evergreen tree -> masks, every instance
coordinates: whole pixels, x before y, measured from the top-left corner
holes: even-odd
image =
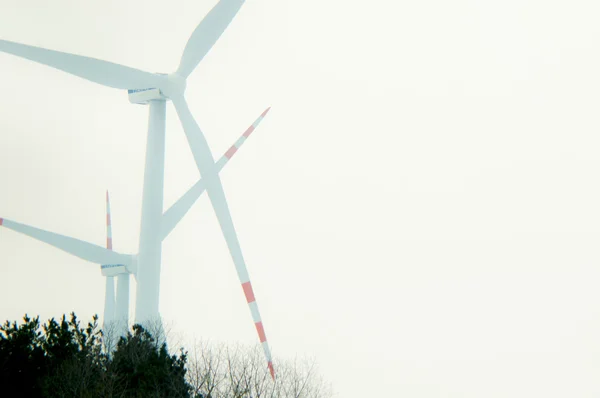
[[[314,362],[275,362],[276,379],[272,380],[259,347],[251,348],[225,346],[217,347],[204,344],[193,346],[191,358],[188,364],[188,354],[182,350],[177,355],[170,355],[165,342],[166,338],[163,328],[155,328],[155,336],[140,325],[134,325],[127,335],[120,338],[113,352],[109,355],[105,354],[103,343],[104,336],[98,325],[97,315],[84,328],[73,312],[69,318],[63,316],[61,320],[50,319],[46,324],[40,325],[39,317],[31,319],[26,314],[21,324],[7,322],[0,327],[0,397],[67,397],[92,398],[99,397],[112,398],[145,397],[244,398],[257,397],[290,398],[327,398],[332,396],[331,390],[315,371]]]
[[[41,334],[39,330],[39,317],[32,319],[25,315],[24,322],[19,326],[16,321],[11,324],[8,320],[0,329],[0,387],[4,396],[17,396],[42,397],[40,381],[48,368],[44,351],[41,345]]]
[[[64,315],[59,323],[53,318],[40,327],[39,317],[32,319],[26,315],[21,324],[7,322],[0,327],[0,396],[54,397],[189,397],[190,387],[185,380],[187,355],[183,351],[178,355],[169,355],[166,344],[159,345],[153,336],[140,325],[134,325],[133,332],[120,339],[114,353],[110,356],[103,353],[102,332],[98,326],[96,315],[84,329],[73,312],[69,320]]]
[[[182,351],[179,355],[169,355],[166,343],[158,346],[156,339],[140,325],[133,325],[133,333],[129,332],[127,336],[120,339],[110,364],[109,373],[113,374],[118,385],[123,386],[123,390],[128,397],[189,397],[190,386],[186,383],[186,366],[187,358],[186,353]]]

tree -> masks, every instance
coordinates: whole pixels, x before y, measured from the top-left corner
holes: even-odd
[[[26,315],[22,324],[6,322],[0,329],[0,388],[3,396],[56,397],[189,397],[189,386],[185,380],[187,355],[182,351],[180,355],[168,355],[166,344],[158,345],[152,335],[139,325],[134,325],[132,331],[118,341],[116,350],[109,355],[103,350],[102,332],[98,326],[96,315],[86,328],[81,327],[73,312],[68,321],[65,315],[59,323],[53,318],[40,327],[39,317],[32,319]]]
[[[92,321],[85,328],[81,327],[75,314],[72,312],[69,320],[63,315],[61,322],[56,322],[53,317],[42,327],[43,332],[40,344],[44,352],[48,369],[42,380],[43,392],[43,397],[94,397],[103,390],[108,360],[107,356],[102,353],[102,333],[98,325],[98,317],[94,316]]]
[[[111,361],[109,369],[109,374],[113,375],[117,385],[122,386],[122,390],[126,396],[153,397],[189,397],[190,387],[185,380],[187,356],[182,349],[179,355],[169,355],[166,343],[157,347],[155,338],[140,325],[133,325],[133,333],[129,332],[127,336],[120,339]]]
[[[39,317],[32,319],[25,315],[23,324],[19,325],[15,322],[11,323],[8,321],[0,327],[0,385],[4,395],[9,396],[18,396],[22,394],[29,397],[42,397],[42,390],[40,382],[42,377],[48,370],[44,351],[40,344],[41,340],[39,329]]]
[[[193,396],[200,398],[328,398],[332,396],[331,389],[318,374],[314,360],[277,361],[274,363],[276,378],[272,380],[267,367],[260,347],[230,346],[211,346],[205,342],[195,343],[188,366],[188,383],[193,387]]]
[[[69,321],[64,315],[59,323],[53,318],[40,328],[39,317],[32,319],[25,315],[21,324],[7,322],[0,327],[0,383],[4,392],[16,396],[40,397],[53,396],[81,396],[82,392],[93,389],[100,381],[103,362],[100,340],[101,334],[97,324],[97,317],[85,328],[80,327],[75,314],[71,314]],[[78,370],[77,377],[70,377],[74,369]]]
[[[68,320],[65,315],[59,322],[53,318],[41,326],[38,317],[32,319],[25,315],[21,324],[7,322],[0,327],[0,396],[54,397],[151,397],[236,398],[328,398],[332,396],[331,390],[319,375],[314,361],[274,361],[276,379],[272,380],[260,347],[230,346],[195,343],[190,357],[183,349],[169,353],[166,342],[173,340],[172,330],[166,330],[160,323],[148,324],[146,328],[136,324],[123,338],[107,338],[99,328],[96,315],[85,327],[81,326],[73,312]],[[116,340],[116,346],[108,348],[106,343],[114,344]]]

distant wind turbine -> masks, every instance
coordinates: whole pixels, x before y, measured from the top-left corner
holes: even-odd
[[[118,326],[122,334],[127,328],[129,317],[129,296],[130,276],[132,272],[127,269],[124,265],[118,264],[102,264],[101,269],[102,275],[105,276],[105,302],[103,322],[103,331],[113,331],[115,326]],[[111,215],[109,194],[107,190],[106,195],[106,248],[113,251],[112,219]],[[117,279],[117,288],[115,296],[115,276]]]

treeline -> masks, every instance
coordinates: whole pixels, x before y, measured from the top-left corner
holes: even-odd
[[[150,331],[139,325],[134,325],[124,338],[112,339],[99,328],[97,315],[84,327],[73,312],[70,317],[64,316],[58,321],[53,318],[41,325],[39,318],[24,317],[21,323],[6,321],[0,328],[0,396],[53,397],[168,397],[215,398],[326,398],[332,396],[331,391],[316,372],[312,362],[275,362],[277,380],[272,380],[259,350],[241,347],[221,346],[217,347],[204,343],[195,343],[190,354],[181,347],[175,352],[169,352],[166,342],[167,338],[160,328]],[[107,343],[114,345],[107,350]]]

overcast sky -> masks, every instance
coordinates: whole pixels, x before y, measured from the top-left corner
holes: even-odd
[[[417,1],[369,0],[248,0],[221,39],[188,80],[187,99],[216,156],[222,154],[268,105],[273,110],[221,174],[273,352],[278,357],[314,356],[340,397],[528,397],[598,397],[600,393],[600,205],[600,118],[599,2],[593,0]],[[105,243],[105,189],[111,192],[114,246],[120,252],[137,251],[148,107],[130,104],[125,94],[13,56],[0,54],[0,216],[101,244]],[[0,38],[99,58],[154,72],[174,72],[188,37],[216,0],[126,1],[0,0]],[[185,333],[214,341],[256,343],[256,334],[230,258],[210,205],[204,196],[164,243],[160,299],[161,316]],[[0,229],[0,319],[20,319],[25,312],[46,318],[74,310],[83,320],[103,311],[104,283],[98,267],[6,229]],[[173,108],[168,105],[165,207],[171,204],[200,177]]]

